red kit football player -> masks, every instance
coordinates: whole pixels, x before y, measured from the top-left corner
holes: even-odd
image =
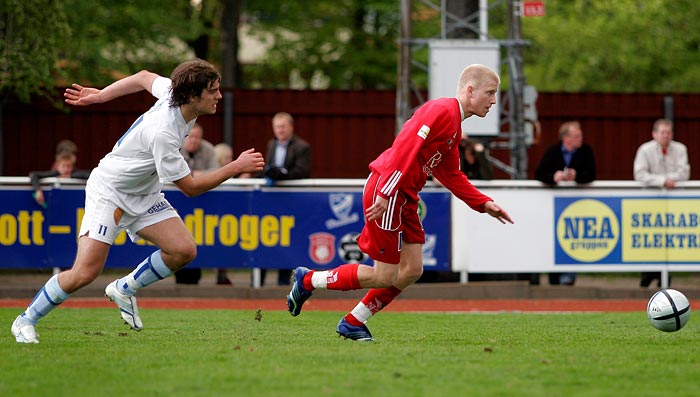
[[[371,172],[364,187],[363,200],[366,222],[358,240],[359,247],[374,260],[374,266],[355,264],[345,264],[328,271],[315,271],[302,267],[294,269],[292,289],[287,297],[288,309],[293,316],[299,315],[304,302],[311,297],[313,289],[350,290],[370,288],[368,292],[352,311],[340,320],[336,330],[339,335],[353,340],[364,341],[374,340],[365,324],[371,317],[390,303],[406,288],[419,279],[423,272],[422,251],[425,236],[417,211],[418,195],[431,175],[475,211],[484,212],[504,223],[513,222],[509,215],[490,198],[475,188],[459,168],[459,143],[462,137],[461,122],[472,115],[484,117],[495,103],[500,81],[499,76],[486,66],[474,64],[465,68],[459,76],[456,97],[431,100],[420,107],[404,125],[391,146],[369,165]]]

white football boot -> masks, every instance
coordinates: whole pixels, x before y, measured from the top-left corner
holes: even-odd
[[[122,319],[134,330],[139,331],[142,329],[143,325],[139,315],[136,299],[134,296],[129,296],[120,292],[117,287],[117,280],[114,281],[105,288],[105,296],[111,301],[117,304],[120,310]]]
[[[20,314],[14,321],[11,328],[11,332],[15,337],[17,343],[39,343],[38,336],[40,336],[36,333],[34,325],[24,321],[23,320]]]

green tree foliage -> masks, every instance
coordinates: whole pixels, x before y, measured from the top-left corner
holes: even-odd
[[[284,0],[248,0],[245,10],[253,34],[270,46],[261,63],[243,70],[247,85],[263,87],[284,87],[293,86],[297,88],[326,87],[333,88],[356,89],[368,87],[377,88],[390,88],[396,85],[397,38],[399,15],[398,1],[389,0],[288,1]]]
[[[57,62],[60,50],[71,32],[62,6],[59,2],[50,0],[3,0],[0,4],[0,104],[9,96],[15,96],[24,102],[28,102],[33,94],[49,95],[53,90],[55,78],[60,72]]]
[[[523,38],[531,40],[532,45],[525,50],[525,72],[529,84],[536,86],[540,91],[635,92],[700,92],[700,32],[697,28],[697,22],[700,18],[700,8],[697,0],[618,0],[614,1],[594,0],[576,0],[572,1],[547,1],[545,18],[524,18],[523,23]]]
[[[171,0],[166,3],[147,0],[34,0],[30,1],[6,0],[0,3],[0,85],[3,97],[12,94],[27,102],[33,94],[52,94],[55,87],[77,82],[97,86],[104,86],[119,78],[146,68],[163,75],[169,75],[175,65],[194,56],[198,44],[197,39],[211,34],[211,21],[216,8],[193,4],[190,0]]]
[[[63,0],[72,30],[70,42],[65,45],[66,70],[72,81],[79,81],[98,86],[109,84],[117,78],[145,69],[167,76],[177,64],[194,56],[194,52],[187,43],[206,33],[199,8],[193,6],[189,0],[172,0],[165,2],[146,0],[90,0]]]
[[[26,101],[34,94],[50,92],[53,86],[63,86],[73,82],[101,86],[144,68],[167,76],[176,64],[197,55],[218,64],[221,60],[221,28],[239,21],[222,21],[222,0],[170,0],[166,2],[147,0],[34,0],[30,1],[6,0],[0,3],[0,87],[3,97],[11,93]],[[696,0],[552,0],[546,2],[546,17],[522,19],[522,38],[532,43],[523,50],[526,80],[541,91],[652,92],[700,92],[700,31],[696,28],[700,15],[700,6]],[[391,89],[396,86],[400,0],[244,0],[241,11],[241,27],[267,46],[263,58],[243,67],[241,88],[282,88]],[[440,32],[439,0],[425,1],[413,0],[413,37],[421,39],[436,38]],[[503,1],[490,0],[489,31],[492,39],[507,39],[507,8]],[[425,45],[415,45],[413,81],[423,90],[427,84],[426,74],[417,64],[428,64],[428,53]]]

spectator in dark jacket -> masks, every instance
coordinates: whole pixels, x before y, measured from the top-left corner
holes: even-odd
[[[596,176],[595,161],[592,148],[583,142],[583,133],[579,121],[570,121],[562,124],[559,130],[560,141],[546,150],[536,170],[536,179],[549,185],[555,185],[563,181],[574,181],[580,184],[585,184],[593,182]],[[549,273],[549,283],[553,285],[574,285],[576,278],[576,273]]]
[[[591,146],[583,143],[583,133],[579,121],[570,121],[562,124],[559,130],[560,141],[556,144],[549,147],[545,152],[536,170],[535,175],[536,179],[546,184],[555,185],[562,181],[575,181],[576,183],[583,184],[589,183],[595,180],[596,172],[595,160]]]
[[[311,162],[311,149],[309,144],[304,140],[296,135],[294,131],[294,119],[289,113],[279,112],[272,117],[272,126],[274,138],[268,141],[264,172],[259,176],[265,177],[270,185],[274,185],[278,181],[310,178]],[[278,269],[278,285],[289,285],[292,269]],[[266,273],[265,269],[261,269],[261,283],[264,284]]]

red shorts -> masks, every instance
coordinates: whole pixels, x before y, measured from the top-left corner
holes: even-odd
[[[357,241],[361,250],[375,260],[397,265],[400,261],[401,242],[425,244],[425,234],[418,215],[418,203],[410,199],[409,196],[398,189],[394,196],[390,197],[388,210],[380,220],[367,221]],[[367,178],[363,194],[363,211],[373,204],[375,200],[380,175],[374,172]]]

